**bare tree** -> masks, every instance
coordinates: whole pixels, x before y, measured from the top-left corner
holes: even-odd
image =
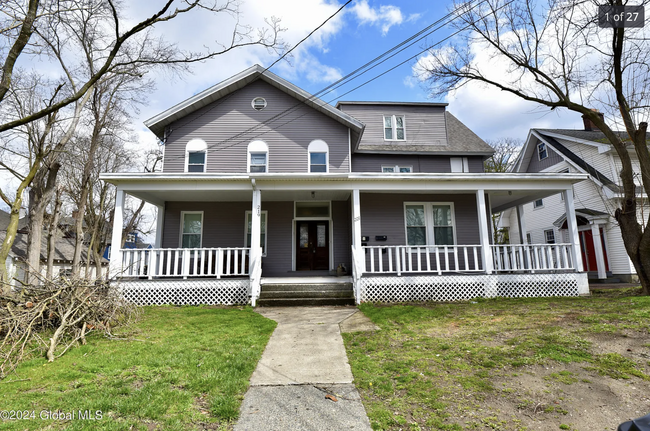
[[[635,267],[645,294],[650,294],[650,226],[639,217],[639,194],[650,189],[650,152],[647,145],[648,83],[650,76],[650,49],[644,28],[599,28],[598,23],[598,5],[624,6],[627,1],[613,0],[602,2],[579,0],[550,0],[543,5],[531,0],[487,0],[474,7],[459,3],[455,23],[464,35],[459,43],[429,51],[429,55],[420,62],[420,76],[428,80],[433,94],[439,96],[455,90],[470,82],[483,83],[550,109],[564,108],[581,114],[599,128],[615,150],[622,163],[620,174],[623,193],[614,215],[620,227],[627,253]],[[617,133],[593,108],[621,119],[625,132]],[[630,149],[637,156],[641,169],[641,189],[635,184]],[[480,64],[475,60],[478,53],[490,53],[489,64]],[[495,70],[495,65],[505,66],[505,74],[501,69]]]
[[[0,139],[9,140],[6,134],[20,128],[27,129],[43,122],[46,127],[38,126],[43,138],[48,137],[55,124],[67,117],[78,118],[79,111],[96,86],[100,86],[118,76],[136,79],[142,77],[144,68],[162,66],[180,73],[186,70],[191,63],[207,60],[239,47],[255,45],[282,52],[286,47],[278,35],[283,31],[277,18],[271,18],[266,28],[256,29],[239,23],[239,2],[234,0],[169,0],[151,16],[129,27],[118,2],[111,0],[30,0],[26,8],[22,0],[9,0],[2,2],[3,13],[0,17],[0,66],[2,73],[0,80]],[[207,47],[202,51],[184,51],[154,35],[152,29],[179,16],[191,12],[223,15],[232,17],[232,34],[228,43]],[[5,261],[15,238],[23,192],[33,185],[34,178],[41,179],[34,185],[41,190],[33,195],[42,201],[38,209],[42,213],[51,196],[56,177],[56,159],[41,167],[47,156],[53,159],[62,149],[63,142],[58,142],[57,151],[36,154],[26,170],[10,170],[21,180],[13,199],[10,192],[0,190],[0,196],[10,207],[11,218],[7,234],[0,250],[0,281],[6,281]],[[35,79],[32,91],[46,103],[26,105],[18,116],[10,100],[19,100],[20,89],[16,86],[16,64],[23,56],[25,61],[37,60],[57,65],[61,76],[58,80]],[[9,169],[9,163],[4,163],[4,168]],[[18,156],[26,154],[17,152]]]
[[[486,172],[506,172],[510,171],[523,145],[522,139],[508,137],[485,141],[495,150],[493,155],[483,163]]]

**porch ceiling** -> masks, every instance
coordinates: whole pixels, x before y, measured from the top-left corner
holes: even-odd
[[[494,213],[498,212],[520,205],[532,202],[536,200],[541,199],[560,193],[563,190],[553,189],[547,189],[534,191],[532,190],[501,190],[488,192],[490,200],[490,207]]]
[[[195,202],[213,202],[217,201],[226,202],[248,202],[252,201],[252,189],[246,190],[184,190],[169,190],[165,191],[159,190],[151,191],[125,190],[128,194],[154,204],[161,204],[166,201]],[[314,194],[312,197],[312,192],[307,190],[261,190],[262,202],[267,201],[290,201],[331,200],[335,201],[342,200],[346,200],[351,196],[351,191],[341,190],[314,190]]]

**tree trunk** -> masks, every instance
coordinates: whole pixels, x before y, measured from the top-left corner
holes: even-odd
[[[49,166],[42,165],[35,177],[29,192],[29,233],[27,243],[27,260],[26,283],[32,285],[38,284],[40,268],[42,245],[42,232],[44,224],[44,217],[46,209],[54,193],[57,174],[60,167],[60,163],[56,162]]]
[[[61,195],[61,191],[60,189],[56,191],[55,205],[48,232],[47,262],[46,279],[52,279],[54,258],[56,247],[56,236],[58,232],[58,224],[59,222],[62,204]]]

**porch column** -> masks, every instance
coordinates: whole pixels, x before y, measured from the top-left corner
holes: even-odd
[[[120,275],[122,271],[122,256],[121,245],[123,225],[123,213],[125,201],[125,193],[118,185],[116,193],[115,206],[113,221],[113,226],[110,257],[109,268],[109,275],[110,279],[113,279]]]
[[[485,192],[482,188],[476,191],[477,206],[477,210],[479,225],[479,235],[481,247],[481,255],[484,271],[485,269],[486,274],[492,274],[494,266],[493,261],[492,252],[490,244],[490,237],[487,219],[488,212],[486,207],[485,196]]]
[[[162,248],[162,239],[164,223],[164,219],[165,205],[156,205],[157,210],[156,221],[156,235],[155,239],[154,248]]]
[[[592,236],[596,257],[598,276],[599,279],[603,279],[607,278],[606,274],[605,261],[603,251],[602,242],[602,238],[600,234],[600,225],[593,223],[591,226]]]
[[[251,225],[251,246],[249,256],[249,273],[251,288],[251,305],[255,306],[256,300],[260,293],[261,267],[262,252],[260,243],[261,227],[261,191],[257,189],[253,180],[252,206]]]
[[[569,238],[572,243],[575,271],[578,272],[583,272],[583,264],[581,256],[579,237],[577,226],[573,196],[573,191],[571,187],[562,192],[565,204],[567,227],[569,235]]]
[[[527,240],[526,231],[527,230],[524,215],[524,209],[523,205],[517,205],[516,210],[519,232],[520,240],[520,244],[527,244]]]
[[[361,233],[360,210],[360,194],[359,189],[352,190],[352,235],[353,233],[352,243],[353,247],[361,247]]]

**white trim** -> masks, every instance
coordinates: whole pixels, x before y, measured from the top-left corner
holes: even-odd
[[[189,172],[189,153],[204,153],[203,172],[207,172],[207,161],[208,157],[207,144],[203,139],[193,138],[186,144],[185,151],[185,155],[184,172]]]
[[[308,147],[307,160],[307,172],[312,173],[329,173],[329,146],[325,141],[320,139],[316,139],[311,142]],[[325,153],[326,158],[325,163],[326,172],[312,172],[311,169],[312,166],[311,161],[311,153]]]
[[[269,152],[268,145],[264,141],[257,140],[250,142],[247,148],[247,173],[256,175],[262,173],[256,172],[251,173],[251,159],[253,154],[265,154],[265,173],[269,172]]]
[[[406,127],[406,114],[382,114],[382,132],[383,140],[391,142],[395,141],[400,142],[404,142],[407,140]],[[403,120],[403,127],[404,139],[397,139],[397,129],[396,118],[400,116]],[[391,124],[393,139],[387,139],[385,133],[385,117],[391,117]]]
[[[381,165],[382,173],[413,173],[413,166],[411,165]],[[401,169],[405,169],[408,168],[410,172],[401,172]],[[392,172],[383,170],[387,168],[391,169],[395,169]]]
[[[204,211],[181,211],[180,222],[179,248],[183,248],[184,223],[184,218],[185,214],[201,214],[201,224],[200,243],[198,248],[203,248],[203,241],[202,243],[203,238],[204,216]]]
[[[262,257],[266,257],[268,252],[268,247],[267,249],[268,241],[268,210],[261,210],[260,214],[265,216],[266,230],[264,240]],[[252,245],[247,244],[248,236],[248,220],[249,214],[252,219],[252,211],[248,209],[245,213],[245,218],[244,241],[244,247],[250,248]],[[252,243],[252,238],[251,241]]]
[[[408,245],[408,229],[406,215],[406,206],[422,205],[424,208],[426,239],[426,245],[437,245],[435,242],[435,227],[433,215],[433,206],[442,206],[446,205],[450,206],[453,238],[453,244],[448,245],[457,245],[457,234],[456,236],[457,227],[455,215],[454,202],[419,201],[421,202],[403,202],[403,214],[404,216],[403,220],[405,232],[404,243]]]

